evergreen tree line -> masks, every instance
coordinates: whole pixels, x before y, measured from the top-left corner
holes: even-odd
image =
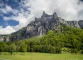
[[[62,25],[64,26],[56,30],[51,30],[44,35],[45,36],[39,37],[34,37],[29,39],[17,41],[9,42],[0,42],[0,53],[3,52],[10,52],[12,54],[14,52],[36,52],[49,53],[53,53],[58,54],[64,52],[72,53],[76,53],[81,52],[83,55],[83,30],[78,28],[71,27],[64,25]]]

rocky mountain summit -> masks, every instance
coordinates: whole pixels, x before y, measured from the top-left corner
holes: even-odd
[[[7,36],[0,36],[0,41],[9,41],[20,40],[32,37],[37,36],[42,36],[43,35],[50,30],[54,30],[58,29],[61,25],[62,24],[64,24],[72,27],[83,28],[83,20],[75,21],[67,21],[57,16],[56,12],[53,13],[53,15],[49,15],[44,12],[43,13],[41,17],[42,18],[35,18],[35,20],[31,22],[25,27],[16,32],[11,34]]]

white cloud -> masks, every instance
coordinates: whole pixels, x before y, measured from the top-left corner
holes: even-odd
[[[59,17],[61,17],[66,20],[76,20],[83,19],[83,18],[81,18],[83,15],[79,16],[78,15],[81,10],[83,10],[83,6],[82,8],[83,4],[82,2],[79,2],[79,0],[70,0],[72,1],[68,0],[27,0],[29,1],[25,0],[25,5],[24,3],[23,7],[30,6],[29,10],[31,11],[31,15],[33,15],[33,19],[35,17],[40,17],[42,15],[42,11],[44,11],[49,14],[53,14],[53,12],[56,12],[57,13]],[[83,13],[82,11],[81,13]],[[78,5],[78,3],[79,3],[79,4]]]
[[[72,1],[68,0],[29,0],[27,4],[26,2],[26,6],[28,4],[31,6],[30,11],[31,9],[31,14],[33,14],[33,15],[38,17],[41,16],[42,12],[42,11],[46,11],[48,14],[52,14],[53,12],[57,12],[58,16],[59,16],[67,20],[78,20],[79,19],[78,14],[79,11],[83,9],[82,5],[83,7],[83,3],[78,4],[79,0],[70,0]],[[83,13],[83,12],[82,11],[82,13]]]
[[[2,11],[2,13],[6,14],[12,11],[12,8],[9,6],[4,7],[6,8],[1,8],[0,11]]]
[[[6,6],[6,11],[10,12],[11,10],[12,12],[12,8],[10,6]]]
[[[9,17],[4,16],[4,18],[3,16],[4,20],[11,20],[12,19],[20,22],[19,23],[17,26],[13,26],[13,28],[11,25],[11,29],[12,28],[16,31],[22,28],[23,27],[24,27],[30,22],[33,20],[34,20],[35,17],[41,17],[43,11],[44,11],[49,14],[53,14],[53,12],[55,12],[59,15],[58,16],[66,20],[76,20],[83,19],[82,15],[83,17],[83,3],[81,2],[78,1],[80,0],[70,0],[72,1],[68,0],[22,0],[22,2],[20,4],[20,9],[21,10],[13,9],[9,6],[5,6],[7,7],[4,9],[0,9],[3,13],[7,14],[7,13],[11,12],[15,15],[12,15]],[[31,11],[31,12],[29,15],[29,11],[24,11],[26,10],[22,8],[28,8],[26,9]],[[5,34],[3,29],[2,33],[3,31],[3,34]],[[8,30],[6,26],[5,31],[7,29]],[[9,31],[12,32],[12,31],[13,30]]]
[[[5,17],[4,16],[4,20],[15,20],[19,22],[20,23],[16,26],[13,26],[13,27],[16,31],[24,27],[30,22],[27,20],[31,18],[29,16],[29,18],[25,16],[21,13],[20,14],[19,12],[17,16]]]
[[[16,31],[10,26],[6,26],[8,27],[4,28],[1,26],[0,27],[0,34],[10,34],[11,33]]]

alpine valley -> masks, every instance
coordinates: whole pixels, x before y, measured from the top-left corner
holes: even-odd
[[[8,35],[1,35],[0,37],[0,41],[3,41],[1,42],[0,43],[0,53],[3,52],[8,52],[12,54],[14,53],[12,52],[34,52],[49,53],[57,54],[62,53],[78,53],[83,54],[83,20],[75,21],[76,20],[72,21],[67,21],[57,16],[56,12],[53,13],[53,15],[49,15],[44,12],[43,13],[41,17],[42,18],[35,18],[35,20],[31,22],[25,27],[19,30],[18,31]]]

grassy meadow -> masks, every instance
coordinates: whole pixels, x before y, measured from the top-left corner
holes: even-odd
[[[62,54],[56,54],[42,53],[33,53],[35,52],[31,53],[27,52],[23,53],[19,52],[16,53],[15,51],[12,56],[11,54],[10,56],[10,54],[6,52],[6,54],[4,51],[2,54],[1,52],[0,59],[1,60],[83,60],[83,55],[81,54],[68,54],[70,53]]]

